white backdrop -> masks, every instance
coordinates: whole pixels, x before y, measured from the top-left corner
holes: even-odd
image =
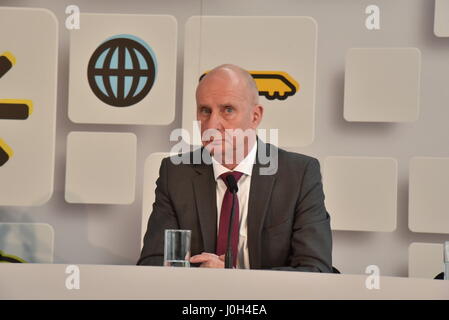
[[[54,229],[54,263],[134,264],[139,257],[144,166],[146,158],[154,152],[169,152],[173,142],[168,141],[171,130],[182,126],[182,114],[184,29],[187,18],[196,15],[293,16],[310,16],[316,20],[318,27],[315,120],[315,140],[309,147],[289,149],[314,156],[322,160],[328,156],[343,156],[386,157],[396,159],[398,164],[398,182],[397,227],[394,232],[374,232],[334,231],[333,264],[344,273],[364,274],[366,266],[373,264],[378,265],[382,275],[408,276],[408,247],[413,242],[442,243],[449,235],[414,233],[408,229],[408,174],[410,158],[416,156],[449,157],[447,120],[449,116],[447,83],[449,79],[449,38],[436,38],[433,32],[434,2],[427,0],[338,0],[277,0],[226,0],[184,0],[172,1],[160,0],[100,1],[2,0],[0,4],[6,6],[42,7],[52,10],[59,20],[59,51],[55,172],[54,193],[49,202],[39,207],[0,207],[0,222],[40,222],[50,224]],[[168,14],[177,18],[178,38],[177,50],[176,109],[174,121],[170,125],[152,126],[104,125],[74,124],[68,117],[69,31],[65,29],[65,7],[74,4],[78,5],[82,12],[105,13]],[[352,47],[418,47],[422,54],[420,113],[418,121],[413,123],[351,123],[343,119],[345,54]],[[64,201],[66,150],[66,138],[70,131],[133,132],[137,137],[137,161],[136,200],[130,205],[100,205],[70,204]],[[365,28],[365,7],[373,3],[380,7],[381,30],[371,32]]]

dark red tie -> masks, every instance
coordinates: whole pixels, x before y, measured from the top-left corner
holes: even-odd
[[[217,246],[216,254],[220,256],[226,253],[228,230],[230,221],[232,204],[232,194],[229,190],[229,186],[226,180],[226,176],[233,175],[236,181],[237,182],[243,174],[242,172],[233,171],[229,171],[220,175],[220,177],[225,183],[227,187],[223,200],[221,208]],[[233,255],[233,262],[235,268],[237,259],[236,259],[238,250],[239,232],[239,204],[237,194],[235,198],[234,209],[234,215],[232,233],[231,240],[231,244]]]

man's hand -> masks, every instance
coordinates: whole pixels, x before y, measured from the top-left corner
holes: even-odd
[[[203,253],[191,257],[190,260],[191,263],[201,263],[200,267],[207,268],[224,268],[224,265],[225,255],[218,256],[214,254],[210,253],[203,252]]]

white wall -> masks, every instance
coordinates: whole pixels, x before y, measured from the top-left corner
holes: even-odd
[[[407,276],[408,247],[411,242],[442,242],[449,239],[449,235],[412,233],[408,228],[408,177],[409,161],[412,156],[449,157],[447,120],[449,116],[449,38],[436,38],[433,33],[434,2],[427,0],[373,0],[369,1],[351,0],[245,0],[170,0],[91,1],[85,0],[59,1],[3,0],[0,5],[49,8],[59,19],[59,56],[55,191],[49,202],[40,207],[0,207],[0,222],[40,222],[52,224],[55,231],[55,263],[134,264],[139,255],[144,160],[152,152],[168,152],[172,145],[168,139],[170,131],[181,126],[184,32],[184,25],[188,17],[195,15],[289,15],[311,16],[318,22],[318,39],[315,140],[309,147],[291,150],[322,158],[329,156],[358,156],[391,157],[398,160],[398,218],[396,231],[390,233],[334,231],[334,265],[344,273],[364,273],[366,266],[373,264],[379,265],[382,275]],[[175,120],[170,126],[85,125],[71,123],[67,116],[69,49],[69,33],[64,26],[66,5],[77,4],[82,12],[170,14],[178,19],[178,58],[176,112]],[[421,108],[419,121],[412,123],[350,123],[343,119],[343,105],[345,54],[350,47],[403,47],[418,47],[422,51]],[[64,199],[66,136],[71,131],[97,131],[134,132],[138,138],[137,161],[136,199],[132,205],[87,205],[67,204]],[[365,9],[369,4],[379,5],[381,12],[381,30],[369,31],[364,27]],[[283,41],[282,34],[276,41]]]

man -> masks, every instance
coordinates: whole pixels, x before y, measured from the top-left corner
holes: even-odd
[[[254,134],[263,117],[263,107],[259,104],[256,84],[248,72],[234,65],[222,65],[207,73],[201,80],[196,91],[197,109],[197,118],[201,126],[203,148],[191,152],[188,158],[194,159],[197,152],[212,156],[210,164],[203,157],[201,163],[174,164],[173,158],[166,158],[162,161],[155,193],[156,197],[148,224],[140,259],[138,265],[163,265],[164,229],[191,229],[191,263],[200,267],[223,268],[229,222],[231,197],[226,175],[233,175],[238,187],[233,234],[231,241],[234,254],[234,267],[241,268],[287,270],[317,272],[332,272],[332,239],[330,227],[330,218],[325,207],[319,162],[314,158],[286,151],[245,135],[243,140],[229,134],[233,128]],[[262,160],[264,154],[278,162],[275,170],[262,171],[266,167]],[[244,155],[238,158],[239,150]]]

